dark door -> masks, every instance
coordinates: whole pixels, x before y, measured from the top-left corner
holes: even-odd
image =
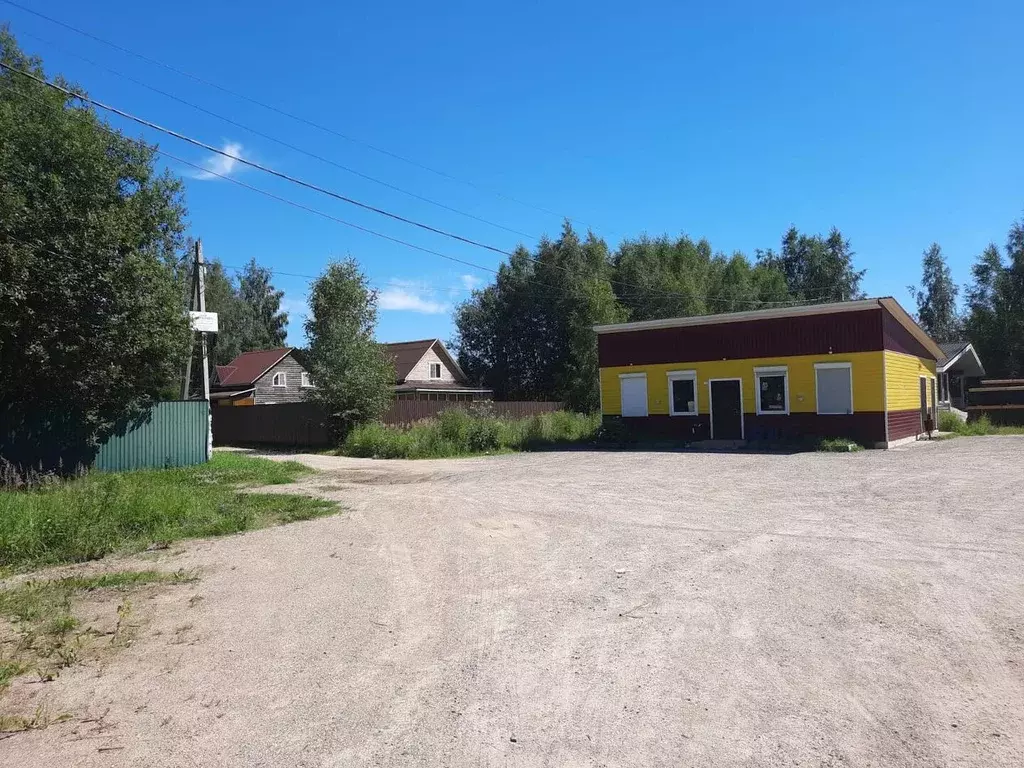
[[[928,414],[927,393],[927,379],[923,378],[919,378],[920,384],[920,411],[921,427],[920,432],[924,432]]]
[[[723,380],[710,382],[711,394],[711,405],[712,437],[717,440],[739,440],[743,438],[743,420],[740,381],[736,380]]]

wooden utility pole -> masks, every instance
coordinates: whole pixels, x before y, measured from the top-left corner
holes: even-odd
[[[190,305],[189,310],[206,313],[205,290],[205,266],[201,240],[195,242],[191,287]],[[203,384],[202,399],[209,400],[210,392],[207,335],[207,331],[200,331],[200,340]],[[182,400],[190,399],[192,364],[194,353],[194,335],[191,343],[182,388]]]

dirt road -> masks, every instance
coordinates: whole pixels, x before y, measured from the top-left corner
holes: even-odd
[[[189,543],[162,566],[203,569],[195,588],[163,594],[145,609],[152,617],[135,644],[102,668],[72,668],[38,694],[51,710],[72,712],[74,720],[0,742],[0,765],[37,766],[1020,766],[1024,759],[1024,439],[976,438],[852,455],[807,454],[549,453],[452,461],[389,462],[303,457],[323,472],[302,483],[304,490],[340,500],[347,510],[337,516],[229,538]]]

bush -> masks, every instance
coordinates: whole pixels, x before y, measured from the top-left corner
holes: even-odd
[[[850,452],[863,450],[863,446],[846,438],[823,438],[817,441],[816,450],[823,452]]]
[[[536,415],[525,419],[504,419],[472,410],[453,409],[442,412],[436,419],[423,421],[404,427],[393,427],[374,422],[358,426],[349,433],[340,449],[343,454],[357,457],[417,459],[422,458],[439,458],[509,451],[518,451],[594,440],[600,423],[600,416],[563,412]]]
[[[957,415],[949,411],[943,411],[939,413],[938,424],[939,431],[946,432],[956,432],[962,428],[964,423]]]

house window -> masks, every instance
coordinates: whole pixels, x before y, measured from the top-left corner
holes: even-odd
[[[429,379],[440,379],[442,374],[441,373],[441,362],[430,362],[429,365]]]
[[[683,415],[696,416],[698,411],[697,402],[697,379],[695,371],[676,371],[668,373],[670,416]]]
[[[852,365],[848,363],[820,363],[815,365],[817,414],[853,414],[852,385]]]
[[[278,372],[273,375],[272,382],[272,386],[277,387],[287,387],[287,382],[286,373],[282,372]]]
[[[648,413],[647,382],[646,373],[620,374],[621,408],[621,416],[626,417],[646,417]]]
[[[301,372],[301,386],[304,388],[311,388],[315,386],[312,381],[311,376],[308,372]]]
[[[788,368],[784,366],[755,368],[755,398],[757,414],[789,414]]]

